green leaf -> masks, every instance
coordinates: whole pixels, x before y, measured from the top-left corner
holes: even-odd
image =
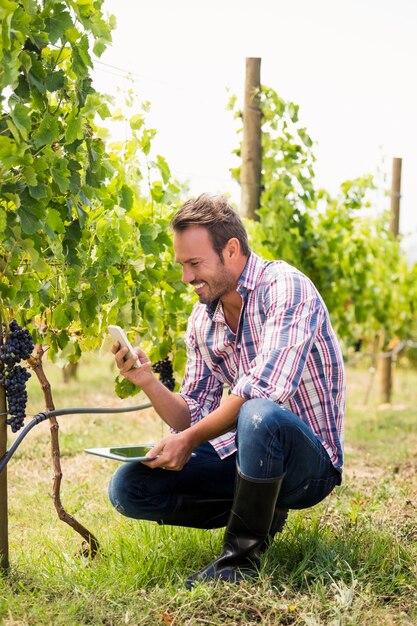
[[[42,228],[42,222],[38,215],[37,215],[27,208],[19,210],[19,214],[21,223],[22,230],[25,234],[32,235]]]
[[[129,121],[130,125],[133,130],[140,130],[144,123],[144,119],[143,115],[139,114],[135,114],[137,115],[132,116]]]
[[[8,208],[11,208],[9,203],[12,203],[12,208],[15,209],[19,209],[21,205],[21,202],[20,197],[17,193],[3,192],[3,201],[6,201],[8,205]]]
[[[52,285],[50,281],[46,281],[48,282],[43,283],[39,289],[38,288],[39,298],[41,303],[46,306],[50,306],[51,300],[53,296],[53,290],[54,292]]]
[[[298,119],[299,106],[294,104],[295,103],[290,102],[288,106],[288,111],[290,118],[293,123],[297,123]]]
[[[63,304],[59,304],[53,311],[53,316],[52,323],[55,328],[60,329],[67,329],[72,321],[73,319],[73,315],[71,315],[71,311],[68,305]]]
[[[31,187],[35,187],[37,184],[37,178],[36,173],[33,167],[23,167],[22,170],[22,176],[26,183]]]
[[[83,139],[82,121],[82,117],[77,109],[73,109],[68,116],[66,122],[67,125],[66,130],[65,138],[67,143],[71,144],[78,139]]]
[[[48,208],[47,211],[46,222],[49,227],[55,232],[59,234],[65,234],[65,227],[58,210],[52,208]]]
[[[35,0],[22,0],[22,3],[26,14],[32,18],[36,17],[37,9],[37,5]]]
[[[65,75],[62,70],[58,70],[49,74],[46,79],[46,89],[51,92],[54,92],[58,90],[63,88],[65,83]]]
[[[66,30],[73,27],[73,22],[64,4],[57,3],[54,7],[52,16],[45,20],[45,26],[52,44],[55,44],[60,39],[62,39]]]
[[[165,195],[165,191],[163,185],[161,181],[154,181],[151,186],[150,190],[152,198],[158,203],[161,203],[163,200]]]
[[[138,394],[140,392],[140,388],[121,376],[117,376],[115,383],[115,392],[118,397],[122,399]]]
[[[144,254],[158,254],[157,247],[155,241],[159,233],[160,229],[157,225],[153,224],[142,224],[139,226],[140,236],[140,241]]]
[[[32,238],[28,239],[22,239],[19,232],[17,228],[14,228],[13,231],[15,238],[16,242],[20,248],[26,252],[30,257],[31,263],[34,270],[42,273],[48,271],[49,267],[36,249],[34,242]]]
[[[24,140],[28,140],[28,135],[31,130],[31,126],[32,126],[28,108],[24,105],[18,103],[11,111],[11,116],[16,126],[20,132]]]
[[[63,349],[68,345],[69,341],[69,336],[67,332],[63,331],[57,335],[57,343],[61,350],[65,350]],[[69,352],[73,352],[73,345],[71,345],[70,348]]]
[[[74,44],[78,41],[81,35],[80,31],[76,28],[73,26],[71,27],[66,29],[65,32],[65,36],[69,43]]]
[[[27,101],[30,97],[30,89],[28,81],[25,75],[24,74],[20,74],[18,78],[18,82],[17,86],[15,90],[15,94],[23,101]]]
[[[89,47],[87,35],[83,35],[79,41],[74,45],[72,47],[72,63],[73,69],[75,74],[81,78],[88,76],[88,68],[92,68],[93,66],[88,50]]]
[[[119,205],[123,208],[127,210],[129,210],[132,208],[133,204],[134,195],[132,190],[127,184],[123,185],[119,192]]]
[[[170,169],[165,159],[165,158],[160,155],[157,155],[157,166],[159,170],[161,173],[164,184],[166,184],[169,182],[171,175]]]
[[[50,145],[59,139],[59,129],[57,121],[55,117],[47,113],[43,118],[37,130],[33,135],[33,141],[34,145],[37,149],[45,145]]]
[[[32,197],[33,198],[37,200],[41,200],[48,197],[49,195],[49,189],[45,184],[41,183],[35,186],[30,186],[28,187],[29,193]]]
[[[303,142],[307,147],[311,147],[313,144],[312,140],[311,139],[304,128],[298,130],[298,133]]]
[[[6,136],[0,135],[0,162],[4,163],[7,157],[8,157],[12,154],[16,154],[17,150],[16,141]]]
[[[14,12],[19,8],[17,2],[11,2],[8,0],[2,0],[0,4],[0,17],[2,25],[2,30],[1,37],[4,48],[7,49],[10,47],[10,36],[11,22]]]
[[[72,279],[72,270],[74,270],[74,266],[79,262],[78,253],[78,244],[82,236],[79,220],[78,219],[71,222],[71,224],[67,228],[63,240],[63,250],[68,263],[72,265],[71,272],[69,270],[66,277],[68,282],[70,283]],[[74,282],[78,284],[78,277]]]
[[[51,169],[52,178],[58,186],[60,191],[64,194],[68,191],[70,182],[69,180],[70,172],[67,167],[68,163],[67,159],[62,158],[54,164],[54,165]]]
[[[2,233],[5,231],[7,224],[7,217],[6,212],[1,206],[0,208],[0,233]]]
[[[92,324],[97,317],[98,299],[95,293],[91,292],[83,293],[80,302],[80,319],[83,325],[88,325]]]
[[[111,113],[109,108],[107,104],[106,103],[102,101],[99,105],[96,110],[101,119],[103,120],[109,117],[111,117]]]
[[[94,44],[93,49],[94,54],[98,57],[101,57],[104,52],[105,51],[107,46],[107,42],[103,39],[97,39]]]
[[[139,143],[142,150],[145,155],[148,155],[150,151],[151,147],[151,137],[148,131],[146,130],[145,130]]]
[[[89,214],[85,211],[80,203],[76,203],[76,209],[78,216],[81,229],[85,228],[84,227],[85,222]]]
[[[30,70],[28,74],[28,80],[32,89],[34,87],[40,94],[44,95],[46,91],[45,80],[46,82],[46,75],[45,70],[41,62],[37,58],[32,55],[32,65]]]

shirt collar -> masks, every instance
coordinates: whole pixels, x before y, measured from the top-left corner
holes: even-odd
[[[252,252],[249,256],[241,275],[238,280],[236,291],[242,296],[243,300],[245,300],[248,291],[252,291],[256,287],[257,281],[265,263],[259,256]],[[212,320],[219,306],[219,301],[218,299],[207,305],[207,313]]]
[[[252,252],[249,256],[241,275],[238,280],[237,291],[242,295],[248,291],[254,290],[258,281],[259,276],[263,268],[265,262],[257,255]]]

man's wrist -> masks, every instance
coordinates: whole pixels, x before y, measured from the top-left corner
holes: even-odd
[[[167,389],[160,381],[158,377],[152,372],[149,372],[149,378],[144,383],[140,384],[142,390],[148,395],[157,394],[161,394],[161,386],[163,389]]]
[[[188,428],[180,433],[183,435],[191,449],[193,449],[197,447],[207,440],[202,435],[198,427],[199,423]]]

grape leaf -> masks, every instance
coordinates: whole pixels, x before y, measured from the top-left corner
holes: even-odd
[[[124,378],[118,375],[115,381],[115,392],[118,397],[122,399],[132,396],[137,395],[140,391],[140,387],[136,386],[131,382]]]

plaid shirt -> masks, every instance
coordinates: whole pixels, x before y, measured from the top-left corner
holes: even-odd
[[[333,330],[325,304],[311,281],[297,269],[282,261],[264,261],[252,252],[238,281],[237,292],[242,296],[243,306],[239,327],[236,334],[232,332],[225,321],[221,300],[208,305],[196,303],[191,314],[185,338],[187,350],[187,365],[180,393],[189,406],[192,425],[220,406],[224,384],[230,387],[229,393],[248,399],[265,398],[281,404],[296,414],[311,428],[326,450],[334,466],[340,470],[343,463],[343,423],[345,403],[345,378],[341,351]],[[236,450],[234,430],[212,440],[212,444],[222,459]]]

